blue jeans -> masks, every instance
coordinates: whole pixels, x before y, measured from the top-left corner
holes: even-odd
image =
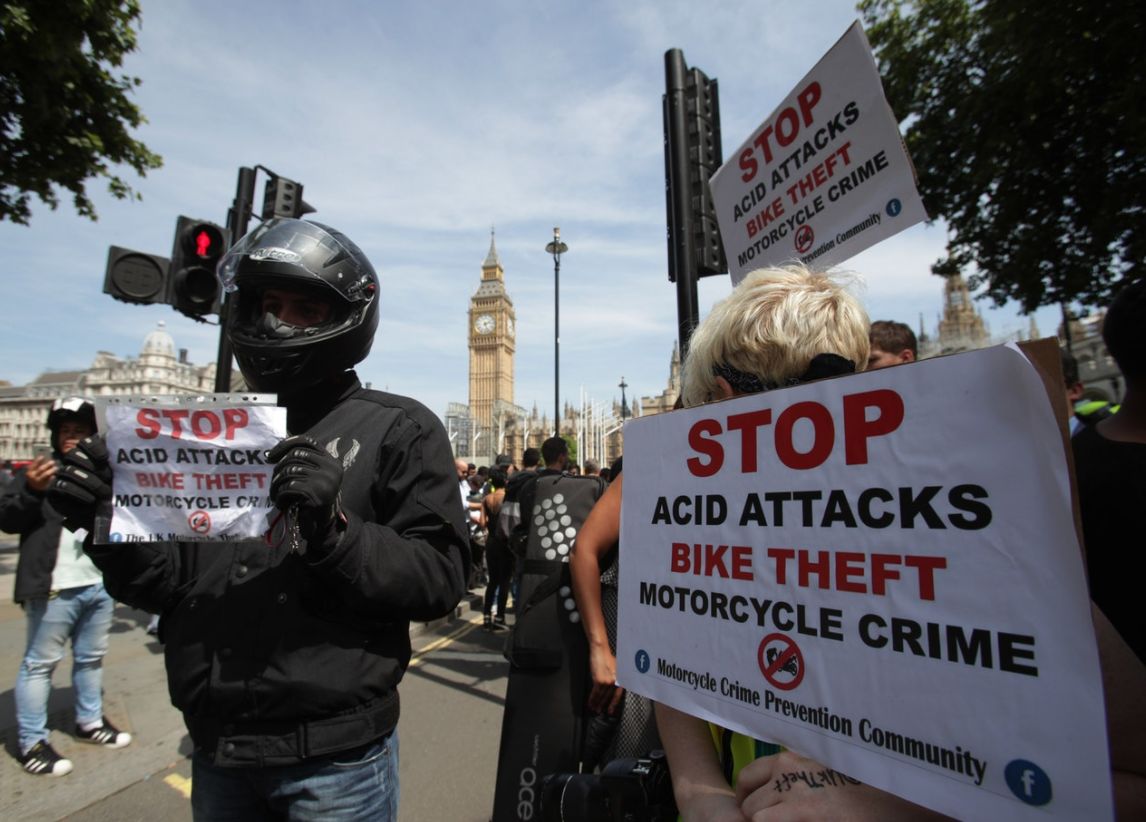
[[[96,722],[102,719],[102,660],[108,649],[108,635],[115,603],[102,584],[66,589],[53,598],[29,600],[24,606],[27,619],[27,645],[16,681],[15,699],[20,749],[23,753],[40,741],[48,740],[47,713],[53,671],[63,657],[67,641],[71,638],[73,659],[72,681],[75,694],[75,712],[77,725]]]
[[[380,822],[396,822],[399,796],[398,771],[398,739],[396,730],[386,738],[349,754],[338,754],[295,765],[271,767],[218,767],[202,752],[196,751],[193,757],[191,805],[195,822],[247,822],[251,820],[294,820],[301,822],[336,820],[376,820]]]

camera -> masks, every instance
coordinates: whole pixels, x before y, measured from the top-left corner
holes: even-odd
[[[677,813],[667,761],[663,751],[656,749],[643,758],[624,758],[611,761],[597,774],[554,773],[543,779],[540,798],[540,811],[544,822],[668,822],[676,819]]]

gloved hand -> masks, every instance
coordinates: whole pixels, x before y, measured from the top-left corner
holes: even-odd
[[[341,462],[327,453],[311,438],[304,436],[293,436],[283,440],[267,452],[266,460],[275,466],[271,481],[270,497],[277,507],[285,512],[294,506],[297,511],[300,536],[307,540],[324,538],[334,524],[339,512],[340,490],[343,472]]]
[[[48,501],[64,518],[65,527],[73,531],[85,529],[91,532],[98,506],[112,498],[112,471],[104,438],[97,434],[84,439],[72,450],[62,457],[62,463],[47,491]]]

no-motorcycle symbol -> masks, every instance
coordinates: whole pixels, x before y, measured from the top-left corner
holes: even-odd
[[[814,242],[814,233],[811,227],[807,225],[803,225],[797,231],[794,238],[797,252],[803,254],[808,252],[811,248]]]
[[[205,511],[199,510],[192,513],[188,518],[188,523],[192,531],[197,534],[206,534],[210,532],[211,528],[211,522],[210,515]]]
[[[795,642],[784,634],[773,633],[764,637],[758,648],[758,664],[765,679],[776,689],[785,691],[794,689],[801,683],[805,672],[804,662],[801,652]]]

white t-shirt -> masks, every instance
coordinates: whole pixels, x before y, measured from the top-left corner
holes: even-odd
[[[74,532],[62,527],[60,538],[56,564],[53,570],[51,590],[58,591],[92,585],[102,581],[102,574],[81,548],[87,534],[85,529]]]

